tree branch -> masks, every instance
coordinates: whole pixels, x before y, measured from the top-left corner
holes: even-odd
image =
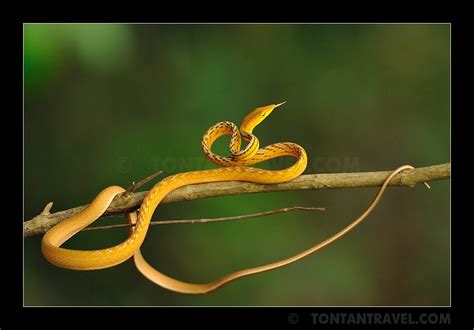
[[[381,185],[385,179],[392,171],[379,171],[377,172],[343,173],[327,174],[318,174],[302,175],[289,182],[277,184],[259,184],[235,181],[191,185],[180,188],[167,195],[161,203],[166,203],[220,196],[264,192],[344,188],[376,187]],[[450,163],[420,168],[400,173],[391,181],[390,185],[412,187],[419,183],[450,178]],[[24,222],[24,237],[28,237],[43,234],[57,223],[79,212],[87,206],[81,206],[54,213],[49,213],[50,207],[45,211],[32,219]],[[148,191],[129,194],[125,197],[123,193],[115,198],[103,216],[107,216],[126,213],[137,209]]]

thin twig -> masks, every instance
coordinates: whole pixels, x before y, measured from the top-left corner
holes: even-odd
[[[159,175],[164,171],[161,170],[157,172],[152,174],[136,183],[133,181],[129,188],[128,188],[124,194],[124,195],[128,196],[129,195],[134,191],[150,181]]]
[[[234,216],[214,218],[189,219],[177,220],[166,220],[154,221],[150,222],[150,225],[158,225],[181,224],[210,223],[229,221],[242,220],[252,218],[262,217],[277,214],[284,213],[301,210],[306,211],[318,211],[323,212],[327,210],[325,208],[317,207],[307,207],[293,206],[295,207],[290,207],[267,211],[249,214]],[[136,225],[134,224],[127,224],[120,224],[104,226],[87,227],[81,230],[84,231],[88,231],[103,230],[121,228],[126,228],[131,227]]]
[[[379,187],[392,171],[380,171],[376,172],[345,173],[302,175],[291,181],[278,184],[261,184],[233,181],[189,185],[178,189],[167,195],[161,203],[165,203],[199,199],[211,197],[263,192],[345,188]],[[450,178],[451,163],[445,163],[401,172],[390,182],[390,186],[398,186],[413,187],[418,183]],[[43,234],[57,223],[83,210],[87,206],[80,206],[68,210],[52,213],[48,215],[39,215],[30,220],[24,222],[24,237],[28,237]],[[126,213],[137,209],[148,192],[132,193],[128,196],[119,195],[113,201],[103,216],[107,216]]]

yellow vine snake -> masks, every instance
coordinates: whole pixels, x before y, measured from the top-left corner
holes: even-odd
[[[59,247],[67,240],[100,217],[108,207],[116,195],[126,191],[120,186],[110,186],[101,191],[87,207],[77,214],[59,223],[48,231],[42,239],[42,252],[46,259],[54,265],[65,268],[79,270],[91,270],[107,268],[121,263],[133,256],[136,266],[143,275],[156,284],[173,291],[190,294],[200,294],[212,291],[229,282],[244,276],[260,273],[287,265],[315,252],[345,234],[367,217],[377,204],[391,179],[402,170],[414,168],[409,165],[399,167],[387,177],[368,209],[349,225],[329,238],[306,250],[288,258],[272,263],[231,273],[210,283],[196,284],[179,281],[164,274],[155,269],[145,261],[140,251],[140,247],[146,236],[153,213],[164,197],[172,191],[181,187],[192,184],[227,181],[244,181],[265,184],[274,184],[289,181],[297,177],[306,169],[307,157],[305,150],[297,144],[289,142],[275,143],[260,149],[258,138],[253,134],[254,128],[258,125],[276,108],[285,102],[257,108],[244,117],[239,130],[235,124],[227,121],[218,123],[208,129],[203,137],[201,145],[204,155],[215,164],[222,166],[221,168],[181,173],[167,177],[156,184],[145,197],[138,212],[128,214],[128,221],[136,225],[129,230],[130,235],[124,242],[109,248],[96,250],[73,250]],[[296,162],[290,167],[280,170],[266,170],[246,166],[283,156],[291,156],[296,158]],[[224,157],[214,154],[211,150],[212,145],[220,136],[231,135],[229,157]],[[241,151],[241,141],[242,137],[248,144]]]

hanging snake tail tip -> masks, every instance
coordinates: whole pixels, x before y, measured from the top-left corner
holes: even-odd
[[[410,165],[404,165],[399,168],[401,170],[413,170],[416,168]],[[426,182],[422,182],[425,186],[427,189],[431,189],[431,186]]]
[[[274,106],[275,108],[280,106],[288,102],[286,101],[282,101],[284,102],[279,103]]]

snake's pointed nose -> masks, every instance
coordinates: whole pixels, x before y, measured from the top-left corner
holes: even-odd
[[[279,103],[275,105],[274,104],[274,108],[276,108],[288,102],[286,101]]]

